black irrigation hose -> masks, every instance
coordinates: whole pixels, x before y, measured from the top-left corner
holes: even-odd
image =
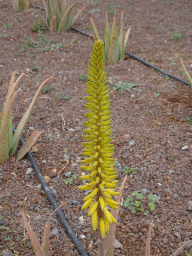
[[[191,86],[189,82],[186,81],[172,75],[168,73],[167,73],[164,71],[154,66],[149,63],[144,61],[136,56],[131,54],[127,52],[124,53],[135,59],[148,66],[162,73],[167,76],[176,80],[187,85],[187,86]]]
[[[57,213],[59,219],[63,225],[67,232],[70,237],[77,248],[81,256],[88,256],[87,252],[86,252],[81,243],[75,234],[73,230],[65,217],[65,216],[61,209],[59,209],[55,212]],[[28,154],[28,158],[31,163],[34,170],[45,192],[50,202],[54,208],[55,209],[57,209],[59,206],[56,201],[51,191],[47,185],[39,169],[38,168],[36,163],[32,155],[29,150]],[[20,143],[23,145],[25,142],[23,138],[21,136],[20,138]],[[15,131],[15,130],[13,127],[13,131]]]
[[[131,57],[140,62],[150,67],[159,72],[164,74],[165,75],[178,81],[185,84],[190,87],[191,87],[191,84],[188,82],[172,75],[160,69],[155,66],[154,66],[149,63],[144,61],[136,56],[131,54],[131,53],[126,52],[124,53]],[[92,36],[75,28],[73,26],[72,29],[79,33],[89,37],[93,37]],[[35,5],[36,8],[39,9],[46,10],[43,8]]]

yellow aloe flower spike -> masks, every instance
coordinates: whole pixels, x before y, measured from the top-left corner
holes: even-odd
[[[112,139],[111,135],[112,131],[112,118],[110,108],[111,101],[109,99],[109,90],[107,85],[104,59],[103,41],[99,40],[94,42],[94,44],[90,60],[90,66],[88,66],[88,79],[86,91],[87,95],[85,98],[86,102],[85,107],[90,111],[84,115],[89,120],[84,122],[84,126],[88,128],[83,131],[86,134],[82,137],[88,141],[81,143],[85,150],[82,154],[85,158],[80,162],[84,165],[80,167],[83,170],[87,171],[87,175],[83,175],[79,178],[82,180],[87,180],[87,183],[79,187],[80,190],[90,190],[90,192],[84,199],[85,203],[82,207],[83,210],[89,207],[88,216],[92,216],[92,226],[94,231],[96,230],[99,223],[99,228],[101,237],[104,238],[106,232],[108,232],[110,223],[116,223],[115,219],[107,209],[109,207],[116,210],[119,204],[113,200],[113,196],[120,194],[114,190],[117,186],[117,173],[114,167],[115,165],[115,160],[113,157],[114,147],[111,143]]]

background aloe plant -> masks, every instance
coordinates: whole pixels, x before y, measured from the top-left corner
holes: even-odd
[[[15,82],[15,73],[14,73],[11,78],[10,83],[3,110],[0,114],[0,163],[1,163],[7,160],[9,156],[13,156],[16,151],[19,141],[19,139],[24,129],[26,124],[30,117],[32,111],[43,86],[50,80],[54,78],[50,78],[44,81],[39,88],[36,93],[32,101],[27,110],[23,116],[14,134],[13,135],[12,126],[12,108],[13,104],[18,92],[15,91],[16,87],[24,75],[24,74],[20,75]],[[33,145],[39,136],[41,132],[39,131],[34,131],[23,146],[21,148],[18,153],[16,157],[17,160],[21,159]]]
[[[12,5],[15,10],[22,12],[27,11],[30,7],[30,2],[27,0],[12,0]]]
[[[76,2],[71,5],[70,6],[69,0],[43,0],[44,7],[46,12],[46,20],[44,20],[40,13],[36,10],[38,13],[40,17],[46,26],[46,27],[52,31],[65,31],[70,30],[74,23],[78,18],[85,7],[84,7],[75,14],[75,13],[77,2]]]
[[[123,13],[121,13],[121,25],[119,34],[118,36],[116,21],[115,15],[114,15],[112,27],[111,32],[110,31],[107,12],[106,15],[106,23],[104,31],[104,54],[105,60],[108,64],[112,64],[119,61],[120,60],[124,60],[125,56],[125,47],[131,30],[131,26],[128,28],[125,34],[123,32]],[[96,26],[93,20],[90,18],[94,31],[97,40],[101,39]]]
[[[182,59],[180,59],[182,67],[186,75],[191,86],[192,89],[192,79],[190,75],[184,65]]]

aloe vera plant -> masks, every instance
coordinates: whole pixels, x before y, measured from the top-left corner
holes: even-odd
[[[184,65],[182,59],[180,59],[182,67],[186,75],[191,86],[192,89],[192,79],[190,75]]]
[[[40,244],[28,221],[24,214],[23,212],[22,214],[22,218],[26,229],[29,235],[29,237],[31,241],[32,246],[36,256],[48,256],[49,252],[49,238],[50,236],[51,218],[55,212],[66,204],[68,202],[64,203],[61,206],[54,210],[54,211],[49,218],[45,226],[43,236],[42,243],[42,247]]]
[[[119,61],[120,60],[124,60],[125,56],[125,47],[128,40],[131,29],[131,26],[128,28],[125,34],[123,32],[123,13],[121,13],[121,25],[119,34],[118,36],[116,21],[115,15],[114,15],[112,27],[111,32],[110,31],[107,12],[106,14],[106,23],[104,31],[104,54],[105,60],[108,64],[112,64]],[[101,39],[96,26],[93,20],[90,18],[94,30],[95,36],[97,40]]]
[[[17,127],[14,134],[13,135],[12,126],[12,108],[13,104],[18,92],[16,91],[16,87],[24,75],[24,74],[20,75],[15,82],[15,73],[14,73],[11,78],[10,83],[3,110],[0,114],[0,163],[1,163],[7,160],[9,156],[13,156],[16,152],[19,141],[19,139],[24,129],[26,124],[30,117],[32,111],[43,86],[49,81],[54,78],[50,78],[44,81],[39,88],[36,93],[32,101]],[[17,160],[20,160],[27,152],[33,145],[38,138],[41,133],[40,131],[34,131],[30,137],[29,137],[25,143],[20,149],[16,157]]]
[[[29,10],[30,6],[30,2],[27,0],[12,0],[12,5],[15,10],[22,12]]]
[[[74,4],[70,5],[69,0],[43,0],[44,6],[46,13],[46,20],[44,20],[40,13],[36,10],[46,27],[52,31],[66,31],[70,30],[74,23],[78,18],[84,9],[86,7],[81,8],[75,15],[75,13],[77,2],[73,3]]]

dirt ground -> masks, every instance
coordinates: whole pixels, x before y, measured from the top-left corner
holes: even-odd
[[[151,242],[151,256],[170,255],[185,242],[192,239],[192,178],[191,174],[192,160],[192,89],[184,84],[169,78],[131,58],[126,57],[125,61],[106,67],[107,75],[115,82],[120,81],[139,84],[130,91],[117,91],[110,85],[113,116],[113,142],[115,146],[119,184],[121,183],[125,175],[122,170],[125,166],[136,169],[136,173],[129,178],[126,184],[123,196],[124,201],[134,191],[140,191],[146,196],[151,193],[156,196],[155,209],[146,215],[141,212],[133,213],[122,205],[116,231],[116,238],[122,246],[116,249],[114,255],[144,255],[147,234],[149,223],[153,220],[154,224]],[[91,220],[81,208],[85,192],[77,190],[77,186],[83,183],[75,177],[83,173],[79,168],[83,143],[82,133],[85,109],[84,100],[86,84],[83,79],[86,74],[93,40],[72,30],[65,33],[52,32],[45,30],[39,35],[31,29],[39,18],[33,9],[24,14],[13,10],[11,2],[0,0],[0,111],[2,109],[11,75],[15,70],[17,75],[26,74],[17,88],[21,88],[14,105],[14,125],[17,125],[38,87],[46,78],[55,77],[53,81],[48,84],[53,88],[48,92],[40,95],[22,137],[26,139],[34,129],[43,132],[31,152],[43,176],[48,176],[47,181],[58,203],[67,202],[62,210],[89,255],[97,256],[97,234],[91,230]],[[192,75],[192,2],[188,0],[136,0],[109,2],[110,1],[79,0],[78,9],[87,6],[73,27],[93,35],[90,19],[92,17],[102,35],[105,21],[105,12],[112,14],[115,6],[117,21],[119,25],[120,15],[124,11],[124,30],[132,24],[132,31],[125,50],[169,73],[186,80],[180,64],[181,57],[187,69]],[[21,218],[21,212],[25,213],[38,237],[41,240],[45,223],[52,212],[53,208],[39,186],[39,182],[34,172],[30,172],[31,164],[26,157],[17,163],[14,157],[0,165],[0,251],[2,255],[8,250],[14,255],[34,255],[30,242]],[[51,225],[57,234],[51,236],[50,255],[80,255],[57,218],[53,215]],[[192,242],[180,255],[187,256],[192,255]],[[43,6],[42,1],[37,1],[37,6]],[[114,15],[109,15],[110,25]]]

